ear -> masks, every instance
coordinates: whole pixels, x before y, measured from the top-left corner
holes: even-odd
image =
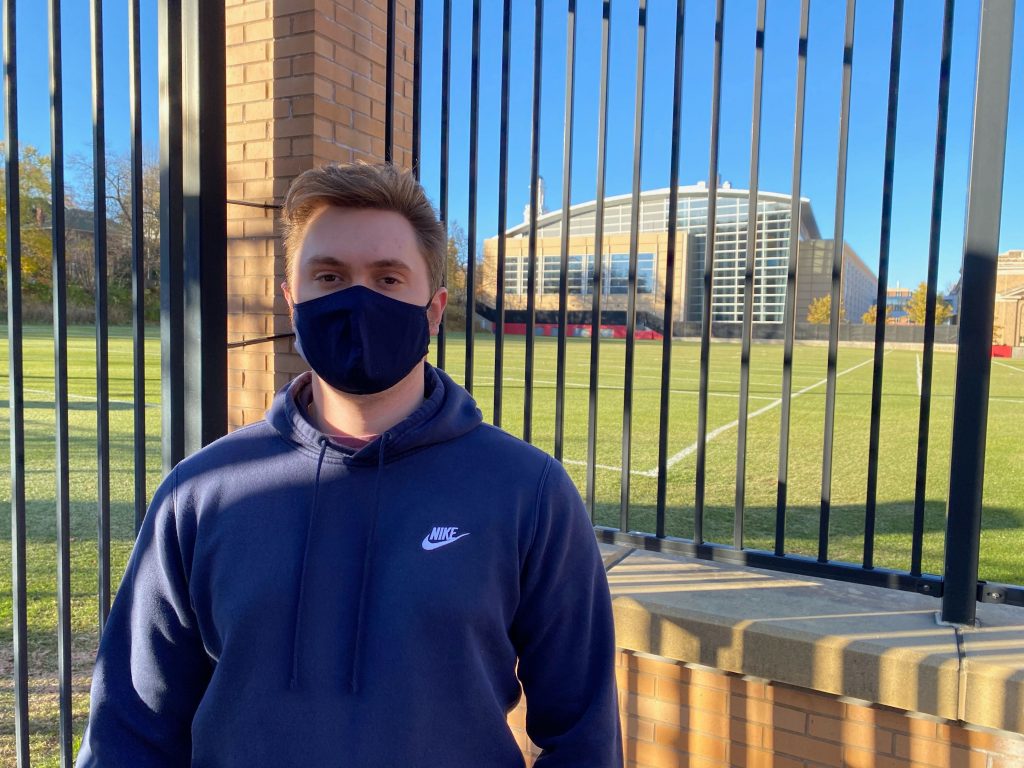
[[[287,281],[283,281],[280,285],[283,295],[288,305],[290,318],[293,319],[294,313],[294,302]]]
[[[427,310],[428,323],[431,335],[437,335],[445,307],[447,303],[448,293],[446,287],[440,287],[433,297]]]

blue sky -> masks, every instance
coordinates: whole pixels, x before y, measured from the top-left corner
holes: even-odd
[[[914,285],[926,277],[942,15],[941,0],[909,0],[905,10],[890,275],[892,284]],[[845,239],[877,271],[892,0],[859,0],[856,18]],[[811,12],[802,194],[809,198],[824,236],[832,236],[834,217],[845,2],[813,0]],[[956,10],[939,282],[941,288],[956,279],[961,260],[979,10],[979,2],[960,0]],[[790,192],[799,0],[770,0],[767,17],[760,188],[771,191]],[[720,174],[736,188],[748,185],[755,0],[728,0],[725,29]],[[708,178],[714,0],[689,0],[686,17],[680,179],[684,185]],[[675,1],[649,0],[643,189],[668,185]],[[613,0],[607,194],[631,192],[637,0]],[[595,198],[601,0],[580,0],[577,21],[577,67],[571,200],[574,204]],[[482,29],[478,231],[481,240],[497,231],[501,32],[501,2],[483,0]],[[528,196],[534,2],[513,0],[513,32],[508,223],[519,223]],[[547,0],[544,23],[542,120],[540,158],[549,209],[560,208],[566,40],[566,3]],[[92,153],[89,16],[87,0],[63,0],[65,153],[89,159]],[[46,2],[21,3],[18,10],[20,140],[49,152]],[[467,226],[471,0],[453,0],[450,218]],[[1024,185],[1019,184],[1024,163],[1024,2],[1018,2],[1000,249],[1024,248]],[[107,152],[124,154],[128,149],[127,2],[116,2],[104,7]],[[441,0],[425,0],[423,139],[423,182],[436,201],[438,188]],[[156,2],[143,2],[143,131],[146,145],[154,151],[158,142]]]
[[[909,0],[905,10],[895,176],[890,284],[915,285],[926,278],[943,4],[938,0]],[[856,17],[845,232],[846,241],[877,271],[892,9],[892,0],[859,0]],[[834,219],[845,4],[839,0],[814,0],[811,5],[802,195],[809,198],[824,237],[831,237]],[[961,261],[979,11],[979,3],[959,1],[955,18],[939,283],[941,288],[957,278]],[[760,189],[790,192],[799,0],[770,0],[767,13]],[[729,0],[725,22],[720,175],[740,189],[748,186],[756,0]],[[714,0],[689,0],[686,13],[680,180],[687,185],[708,178],[714,17]],[[668,187],[675,1],[649,0],[642,188]],[[607,194],[631,192],[635,79],[637,0],[613,0]],[[588,0],[578,3],[574,142],[571,198],[573,205],[595,197],[601,2]],[[482,29],[478,230],[485,238],[497,229],[501,38],[501,2],[483,2]],[[547,190],[546,208],[561,208],[566,36],[566,3],[548,1],[545,8],[540,163]],[[514,0],[508,224],[520,223],[528,198],[534,2]],[[450,219],[467,222],[471,1],[454,0],[450,195]],[[1024,247],[1023,187],[1019,182],[1024,164],[1024,3],[1018,3],[1001,241],[1001,250]],[[433,194],[438,188],[441,3],[426,2],[423,182]]]
[[[86,0],[63,0],[61,7],[63,38],[62,50],[63,66],[64,135],[66,160],[77,157],[92,162],[92,100],[90,2]],[[22,145],[31,145],[48,155],[50,151],[50,138],[47,1],[18,2],[17,21],[19,112],[19,137]],[[127,2],[104,2],[103,15],[104,39],[105,123],[107,154],[126,154],[130,151],[129,69]],[[145,145],[155,154],[158,144],[157,35],[156,2],[144,0],[141,4],[143,68],[143,132]],[[73,181],[69,167],[69,184]]]

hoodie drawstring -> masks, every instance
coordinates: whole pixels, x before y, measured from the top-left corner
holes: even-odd
[[[389,436],[388,432],[381,435],[378,458],[378,469],[375,482],[373,512],[365,550],[363,570],[356,624],[356,634],[353,654],[350,684],[352,693],[358,693],[361,658],[363,642],[366,602],[368,587],[371,577],[372,555],[376,528],[380,507],[380,494],[381,480],[384,469],[385,446]]]
[[[302,622],[302,609],[304,602],[305,581],[312,531],[317,511],[321,472],[328,445],[328,438],[321,436],[319,440],[321,450],[319,455],[316,472],[313,495],[304,547],[304,551],[300,574],[297,606],[293,639],[293,654],[291,676],[289,687],[293,690],[297,688],[300,633]]]

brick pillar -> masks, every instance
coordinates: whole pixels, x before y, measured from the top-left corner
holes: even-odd
[[[384,149],[387,0],[226,0],[227,88],[227,195],[229,200],[260,204],[280,204],[292,180],[302,171],[326,162],[383,161]],[[291,331],[290,319],[279,286],[284,277],[284,255],[276,224],[277,210],[228,203],[228,337],[229,343]],[[229,354],[229,430],[261,419],[277,389],[306,367],[294,352],[291,340],[285,339],[231,350]],[[404,167],[411,166],[414,0],[397,1],[395,75],[395,163]]]

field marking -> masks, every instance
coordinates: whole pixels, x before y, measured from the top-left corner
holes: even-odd
[[[676,394],[693,395],[698,394],[698,390],[669,389],[669,393]],[[589,384],[566,382],[565,387],[576,389],[590,389]],[[617,385],[599,385],[598,390],[604,390],[623,391],[625,387]],[[739,398],[739,393],[731,393],[709,392],[709,396]],[[493,384],[495,380],[491,377],[474,377],[474,383]],[[558,386],[555,381],[534,379],[533,384],[540,384]],[[774,400],[772,396],[750,394],[749,399]],[[519,378],[504,378],[504,382],[519,383]],[[660,392],[660,388],[641,390],[639,391]]]
[[[921,359],[920,354],[916,354],[917,370],[917,383],[918,393],[920,397],[922,394],[922,377],[923,373],[922,368],[922,363]]]
[[[666,463],[666,472],[673,466],[697,451],[699,440],[695,442],[670,457]],[[705,444],[729,430],[738,426],[739,418],[708,432],[705,437]],[[754,418],[768,412],[781,405],[782,399],[780,398],[748,415],[748,422]],[[791,401],[814,389],[828,382],[828,377],[806,387],[791,395]],[[838,373],[837,378],[845,375],[873,362],[873,358],[869,358],[857,364]],[[639,476],[656,478],[658,474],[658,467],[650,470],[631,470],[629,474]],[[622,468],[605,465],[594,465],[598,468],[620,472]],[[586,462],[574,460],[563,460],[563,464],[569,464],[586,466]]]
[[[1018,368],[1015,366],[993,359],[992,362],[996,364],[1018,373],[1024,374],[1024,369]]]

